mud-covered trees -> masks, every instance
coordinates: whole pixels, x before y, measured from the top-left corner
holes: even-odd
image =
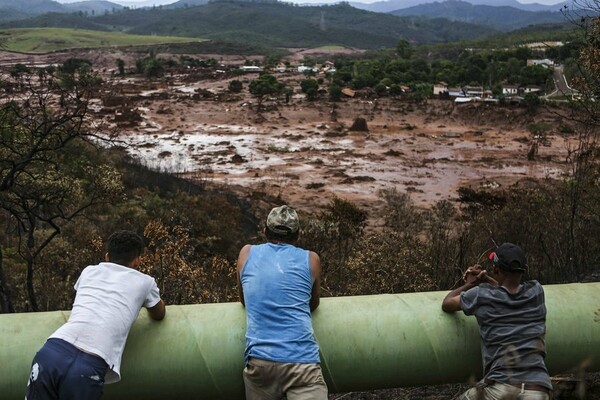
[[[248,87],[249,92],[257,99],[257,112],[260,112],[263,102],[266,97],[276,95],[280,93],[286,85],[278,81],[276,77],[270,74],[265,73],[261,75],[255,80],[251,81]]]
[[[319,85],[317,80],[315,79],[308,78],[308,79],[301,80],[300,85],[302,92],[306,94],[308,100],[314,100],[317,98],[318,94],[318,89]]]
[[[51,70],[41,70],[30,73],[25,72],[4,83],[4,95],[6,100],[0,107],[0,220],[5,237],[1,246],[15,239],[18,258],[11,258],[11,263],[20,258],[25,265],[29,310],[39,310],[34,283],[36,259],[45,247],[59,235],[64,224],[83,214],[91,206],[114,199],[121,193],[122,187],[119,174],[111,167],[95,159],[95,149],[92,144],[97,138],[88,119],[88,100],[92,81],[90,71],[75,68],[58,76]],[[0,284],[0,305],[3,312],[11,310],[10,289],[3,280]],[[69,78],[70,85],[64,86],[65,73]],[[6,266],[0,259],[0,280],[3,276],[1,267]]]

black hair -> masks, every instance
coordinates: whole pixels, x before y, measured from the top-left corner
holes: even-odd
[[[294,232],[290,230],[285,234],[279,233],[273,231],[267,226],[265,226],[265,233],[267,240],[272,241],[280,241],[289,243],[293,243],[298,239],[299,235],[299,229]],[[286,227],[279,227],[279,229],[283,229]]]
[[[115,263],[127,266],[137,257],[143,254],[145,246],[143,239],[136,233],[132,231],[122,230],[113,233],[107,240],[108,256],[109,261]]]

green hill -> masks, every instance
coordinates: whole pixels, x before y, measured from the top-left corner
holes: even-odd
[[[110,27],[106,27],[94,21],[93,19],[75,14],[57,13],[49,13],[26,19],[17,20],[1,24],[0,28],[12,29],[15,28],[60,28],[83,29],[101,31],[107,31],[111,30]]]
[[[284,3],[215,1],[203,6],[173,9],[161,8],[126,10],[84,19],[100,29],[106,29],[144,35],[163,35],[240,41],[275,47],[317,47],[327,45],[336,45],[372,49],[395,46],[400,39],[406,39],[414,43],[440,43],[485,37],[497,33],[492,29],[465,23],[414,17],[400,17],[356,9],[347,4],[313,7],[305,7]],[[11,24],[10,27],[59,26],[75,28],[80,26],[81,20],[62,18],[60,23],[50,25],[46,15],[44,20],[35,18]]]
[[[119,46],[149,45],[167,43],[182,43],[194,41],[199,41],[196,39],[177,37],[132,35],[114,32],[103,32],[77,29],[49,28],[32,28],[30,29],[12,29],[0,31],[0,37],[6,40],[4,47],[6,50],[18,52],[37,52],[42,53],[73,48],[93,48]]]

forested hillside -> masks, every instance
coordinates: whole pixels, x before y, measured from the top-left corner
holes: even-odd
[[[417,43],[441,43],[485,37],[497,33],[492,29],[465,23],[414,17],[401,17],[359,10],[346,4],[316,7],[303,7],[280,3],[256,3],[220,1],[201,6],[168,10],[164,9],[128,10],[88,18],[48,15],[4,25],[4,27],[25,27],[46,26],[95,29],[105,29],[137,34],[178,36],[251,42],[263,45],[286,47],[316,47],[326,45],[338,45],[362,48],[393,47],[401,38]]]
[[[84,1],[66,4],[62,4],[52,0],[0,0],[0,22],[8,22],[27,19],[50,13],[68,14],[73,13],[78,14],[81,16],[94,15],[98,15],[105,12],[113,12],[123,8],[121,5],[104,0]],[[60,26],[57,21],[51,21],[49,26]],[[56,15],[50,18],[58,18]],[[45,21],[49,21],[46,17]]]

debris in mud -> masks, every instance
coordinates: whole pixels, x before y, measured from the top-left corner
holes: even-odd
[[[388,156],[390,156],[397,157],[405,154],[403,152],[392,149],[391,149],[382,154]]]
[[[525,136],[521,136],[514,139],[516,142],[523,143],[529,143],[529,138]]]
[[[328,131],[323,135],[326,137],[342,137],[347,136],[347,133],[343,131],[336,131],[330,130],[332,131]]]
[[[462,135],[458,133],[448,132],[446,132],[444,133],[439,136],[446,138],[458,138],[462,137]]]
[[[158,114],[173,114],[173,110],[169,107],[165,105],[160,105],[156,112]]]
[[[130,108],[125,108],[120,111],[115,113],[113,120],[117,125],[122,126],[134,126],[143,120],[141,116],[138,111]]]
[[[316,183],[312,183],[305,185],[306,189],[317,189],[321,188],[325,186],[325,184],[321,182],[314,182]]]
[[[238,164],[245,163],[246,161],[242,156],[238,154],[234,154],[232,157],[231,161],[236,164]]]
[[[348,177],[340,182],[342,184],[352,184],[356,182],[369,182],[376,181],[376,179],[372,177],[368,176],[357,176],[355,177]]]
[[[495,181],[486,181],[487,182],[483,182],[481,185],[482,188],[491,189],[496,189],[500,188],[501,184]]]
[[[366,119],[361,117],[356,117],[352,125],[349,129],[349,131],[365,132],[369,131]]]

